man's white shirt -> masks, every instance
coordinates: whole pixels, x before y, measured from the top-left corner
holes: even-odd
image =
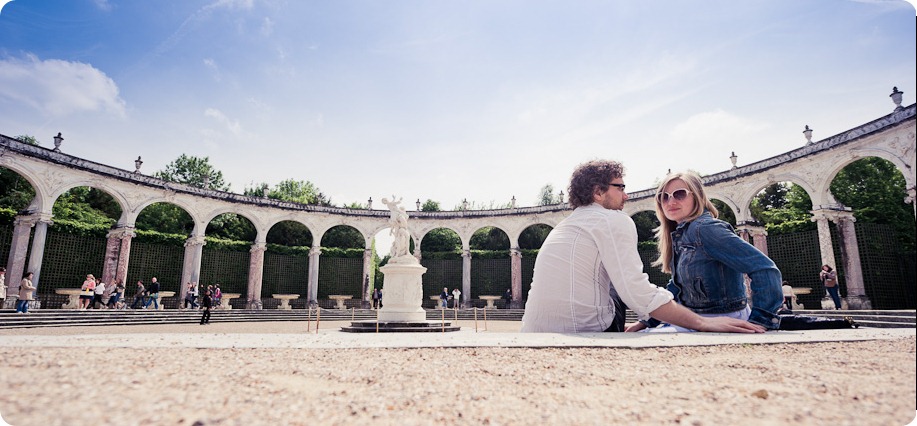
[[[616,310],[611,296],[615,291],[623,302],[642,319],[649,319],[649,313],[672,300],[672,294],[664,288],[652,284],[643,270],[643,264],[637,250],[637,233],[632,219],[622,211],[606,209],[598,204],[578,207],[551,232],[540,249],[534,268],[533,280],[526,304],[522,332],[602,332],[611,325]]]

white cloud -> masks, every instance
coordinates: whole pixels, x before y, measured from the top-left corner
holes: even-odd
[[[96,6],[99,9],[107,12],[112,10],[112,6],[109,2],[108,0],[94,0],[93,2]]]
[[[262,35],[266,36],[270,36],[273,32],[274,28],[274,23],[269,17],[265,17],[262,22],[261,31]]]
[[[767,124],[733,115],[718,108],[717,110],[697,114],[674,126],[671,132],[672,138],[677,142],[711,144],[718,144],[724,142],[733,142],[744,137],[751,136],[767,129]]]
[[[229,132],[238,137],[244,136],[244,132],[240,123],[227,117],[224,113],[217,109],[211,108],[207,108],[204,113],[206,117],[214,118],[218,122],[224,125]]]
[[[103,72],[86,63],[51,59],[42,61],[32,54],[23,59],[8,58],[0,60],[0,98],[6,98],[40,111],[47,116],[58,117],[85,111],[103,111],[119,116],[125,116],[125,102],[120,98],[117,84]]]

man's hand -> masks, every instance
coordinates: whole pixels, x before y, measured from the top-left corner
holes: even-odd
[[[747,333],[763,333],[767,330],[762,326],[743,320],[726,317],[703,317],[702,325],[697,331],[714,332]]]
[[[626,324],[624,331],[625,332],[637,332],[642,330],[646,328],[646,325],[643,323],[638,321],[638,322],[631,324]]]

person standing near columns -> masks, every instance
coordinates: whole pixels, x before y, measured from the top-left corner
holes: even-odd
[[[7,291],[7,287],[5,284],[5,275],[6,271],[5,267],[0,267],[0,310],[5,302]]]
[[[823,265],[822,269],[819,275],[821,281],[827,292],[834,302],[836,310],[840,310],[842,305],[840,299],[837,278],[837,274],[832,267],[826,264],[827,265]]]
[[[462,292],[457,288],[456,288],[452,291],[453,301],[453,308],[458,310],[461,306],[461,296]]]
[[[20,284],[19,293],[19,297],[17,301],[16,312],[26,314],[28,313],[28,305],[34,298],[34,291],[36,288],[31,281],[34,275],[31,271],[24,275]]]
[[[153,304],[155,310],[159,310],[159,297],[160,285],[158,282],[156,277],[152,277],[148,292],[149,292],[149,298],[144,306],[146,308]]]

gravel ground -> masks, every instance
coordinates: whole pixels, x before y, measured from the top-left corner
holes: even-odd
[[[582,424],[903,425],[912,422],[917,411],[917,362],[914,337],[877,341],[655,348],[491,348],[355,349],[257,349],[0,347],[0,415],[11,425],[120,425],[401,424]],[[302,333],[302,322],[214,324],[208,327],[188,325],[81,327],[0,331],[0,340],[5,335],[154,333]],[[489,331],[515,332],[520,323],[491,321]]]

